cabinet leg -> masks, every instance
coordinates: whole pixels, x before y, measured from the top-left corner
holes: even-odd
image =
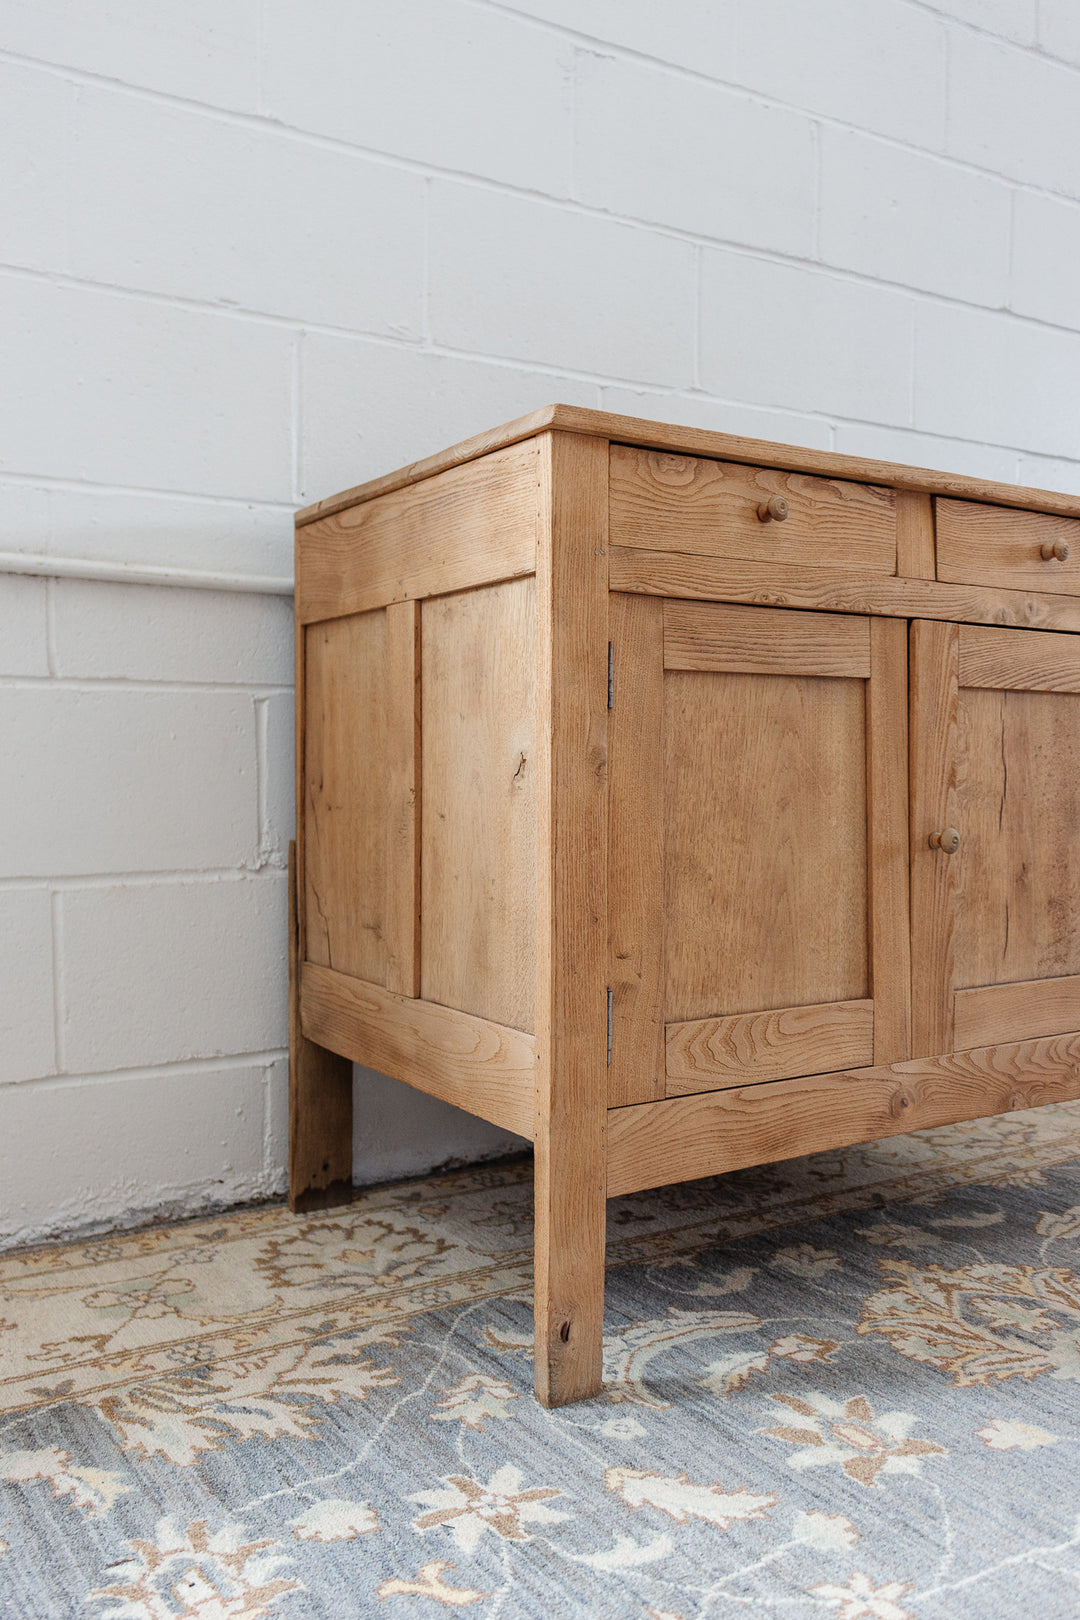
[[[534,1295],[535,1395],[545,1406],[554,1407],[598,1394],[602,1387],[602,1349],[606,1202],[602,1124],[593,1132],[575,1127],[561,1143],[544,1131],[537,1141],[535,1167],[535,1272]]]
[[[346,1204],[352,1200],[352,1062],[307,1039],[300,1026],[298,915],[295,843],[289,845],[289,1208],[297,1213]]]

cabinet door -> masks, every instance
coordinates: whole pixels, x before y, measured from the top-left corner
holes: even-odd
[[[1080,1031],[1080,635],[918,621],[912,625],[912,941],[915,1057]]]
[[[612,597],[612,712],[610,718],[611,1105],[904,1059],[909,1047],[906,626],[902,621],[617,595]]]

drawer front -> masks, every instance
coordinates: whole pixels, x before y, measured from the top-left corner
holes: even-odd
[[[1045,592],[1080,595],[1080,519],[1017,510],[952,499],[936,499],[937,579],[944,582],[1035,589]]]
[[[896,496],[892,489],[612,444],[610,455],[610,537],[612,545],[701,555],[770,564],[841,567],[864,573],[891,575],[896,572]]]

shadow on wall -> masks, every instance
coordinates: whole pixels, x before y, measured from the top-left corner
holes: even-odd
[[[402,1083],[354,1064],[353,1184],[362,1186],[495,1159],[531,1149],[531,1144],[524,1138],[489,1123]]]

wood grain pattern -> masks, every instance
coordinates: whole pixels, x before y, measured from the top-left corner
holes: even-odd
[[[1073,635],[969,626],[961,626],[959,637],[959,682],[961,687],[1080,693],[1080,639]]]
[[[1080,974],[959,990],[955,997],[955,1037],[959,1046],[991,1044],[1070,1032],[1080,1027]]]
[[[958,712],[956,826],[963,834],[961,849],[950,860],[955,869],[957,914],[953,984],[959,989],[1080,973],[1080,694],[960,688]]]
[[[807,614],[778,609],[669,601],[664,603],[664,666],[666,670],[702,670],[734,673],[787,674],[864,678],[870,675],[870,622],[866,619],[819,613]]]
[[[666,933],[666,1022],[864,998],[868,994],[865,682],[853,679],[670,672],[664,682]]]
[[[897,576],[936,579],[936,562],[933,500],[930,495],[908,490],[899,490],[896,495],[897,531]]]
[[[1009,588],[1080,594],[1080,521],[1076,517],[1054,516],[952,499],[936,500],[938,559],[938,578],[949,581],[1005,586]],[[1069,556],[1063,561],[1041,557],[1042,544],[1050,545],[1063,540],[1069,547]]]
[[[610,560],[611,589],[706,601],[724,601],[888,617],[937,619],[1080,632],[1080,599],[996,587],[960,586],[927,580],[856,577],[849,571],[821,568],[801,569],[613,547]]]
[[[905,1060],[911,1053],[911,982],[909,869],[908,762],[908,638],[906,625],[901,620],[871,619],[871,675],[866,690],[867,714],[867,794],[868,822],[870,990],[874,1006],[874,1047],[871,1061],[878,1064]]]
[[[369,610],[402,600],[436,595],[532,573],[535,566],[538,503],[536,442],[529,441],[338,513],[300,529],[296,601],[298,621],[306,623]]]
[[[774,1082],[610,1110],[608,1125],[608,1194],[612,1196],[903,1133],[1080,1097],[1080,1034],[1068,1034],[857,1071]]]
[[[536,959],[537,681],[535,580],[529,577],[425,602],[422,609],[423,683],[422,953],[421,990],[422,997],[524,1030],[534,1029]]]
[[[668,1024],[666,1030],[667,1096],[674,1096],[824,1072],[874,1062],[874,1002],[866,1000],[797,1007],[730,1017]]]
[[[290,841],[288,863],[289,1069],[289,1163],[288,1198],[290,1210],[302,1212],[350,1203],[352,1197],[353,1107],[352,1062],[306,1038],[301,1028],[300,1009],[299,911],[295,842]]]
[[[611,1057],[608,1072],[609,1105],[653,1100],[664,1095],[663,955],[664,915],[663,848],[663,756],[664,604],[657,598],[612,594],[610,598],[610,636],[612,644],[613,705],[609,719],[609,982],[612,993]]]
[[[311,505],[297,514],[297,525],[302,527],[326,516],[428,478],[448,468],[463,465],[503,447],[523,441],[551,429],[594,436],[610,441],[818,475],[991,502],[1004,506],[1080,516],[1080,497],[874,459],[770,442],[555,403],[470,438],[402,468]]]
[[[306,630],[304,813],[305,934],[308,960],[378,983],[386,982],[387,766],[387,642],[384,610],[314,624]]]
[[[399,995],[331,969],[307,964],[302,971],[300,1003],[303,1030],[310,1040],[525,1137],[533,1136],[536,1046],[532,1036],[465,1013]]]
[[[958,627],[948,624],[918,620],[911,625],[910,666],[912,1056],[925,1057],[953,1050],[952,1003],[955,963],[956,895],[958,871],[954,858],[928,846],[930,833],[958,823],[956,756],[958,717]]]
[[[895,573],[896,564],[895,491],[867,484],[825,480],[796,473],[611,444],[611,541],[617,545],[783,564],[847,565],[861,572]],[[784,521],[761,521],[757,510],[775,494],[787,502],[788,516]]]
[[[411,997],[420,994],[420,871],[421,771],[420,606],[415,600],[390,605],[386,610],[387,704],[386,743],[387,748],[386,907],[386,988]]]
[[[536,1391],[544,1405],[557,1405],[596,1393],[601,1386],[605,1227],[607,883],[607,732],[608,710],[607,446],[603,441],[555,432],[542,441],[542,521],[537,563],[538,729],[537,1081],[535,1293]]]

